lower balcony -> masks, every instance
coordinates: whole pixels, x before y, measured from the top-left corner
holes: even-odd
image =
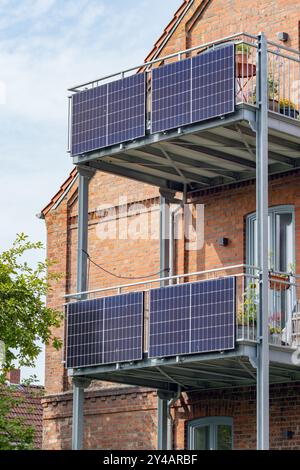
[[[72,376],[147,387],[167,391],[209,389],[251,385],[256,382],[256,370],[259,316],[259,277],[257,268],[244,265],[222,267],[212,270],[141,282],[70,295],[66,306],[67,324],[66,364]],[[279,383],[300,380],[299,356],[300,334],[300,306],[297,295],[298,288],[296,275],[270,272],[269,287],[269,307],[270,383]]]

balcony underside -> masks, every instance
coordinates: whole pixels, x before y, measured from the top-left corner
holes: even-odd
[[[134,363],[124,363],[70,370],[69,373],[74,377],[84,377],[92,379],[136,386],[140,386],[167,391],[176,391],[179,385],[181,389],[186,391],[222,388],[228,388],[255,385],[256,381],[256,343],[239,343],[235,350],[221,353],[215,353],[159,359],[147,359]],[[293,349],[270,346],[270,383],[285,383],[300,380],[300,366],[292,364]]]
[[[249,180],[255,178],[256,162],[256,141],[255,128],[256,112],[254,107],[243,105],[238,105],[235,112],[231,115],[157,134],[149,134],[143,139],[115,146],[73,158],[74,163],[91,167],[91,168],[143,182],[165,189],[181,191],[203,190]],[[269,175],[287,172],[300,167],[300,122],[274,112],[269,112]]]

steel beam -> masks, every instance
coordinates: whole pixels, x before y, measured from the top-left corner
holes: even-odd
[[[78,197],[78,236],[77,249],[77,292],[82,292],[87,291],[88,287],[87,276],[87,261],[88,239],[88,189],[89,181],[94,172],[83,167],[78,167],[79,178]],[[73,412],[72,435],[72,450],[78,450],[82,449],[83,443],[83,431],[84,417],[83,412],[84,392],[84,388],[88,386],[90,380],[79,378],[73,378]]]
[[[89,181],[95,172],[78,166],[79,179],[78,196],[78,237],[77,246],[78,250],[77,255],[77,292],[83,292],[88,290],[87,281],[87,261],[88,239],[88,191]]]
[[[268,204],[268,62],[267,41],[265,36],[262,32],[258,38],[258,70],[257,79],[259,103],[256,122],[257,126],[256,132],[257,184],[256,182],[257,224],[258,257],[260,272],[260,295],[258,323],[257,368],[257,447],[260,451],[269,449],[269,350],[268,303]]]
[[[83,447],[83,436],[84,408],[84,389],[88,387],[91,381],[87,379],[81,378],[73,378],[73,410],[72,433],[72,450],[81,450]]]

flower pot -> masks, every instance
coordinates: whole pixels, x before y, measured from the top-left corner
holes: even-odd
[[[280,113],[286,116],[296,119],[299,117],[299,113],[295,108],[287,107],[281,107],[280,109]]]
[[[241,52],[241,51],[236,53],[236,77],[239,78],[247,78],[254,77],[256,74],[256,65],[250,62],[249,61],[249,54],[248,56],[246,52]]]
[[[287,275],[272,274],[271,273],[269,278],[270,280],[270,288],[271,290],[280,291],[285,291],[289,289],[290,287],[290,283],[289,285],[290,279],[291,278]]]

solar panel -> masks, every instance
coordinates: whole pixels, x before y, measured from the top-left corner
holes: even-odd
[[[67,367],[72,368],[92,366],[108,363],[132,361],[142,359],[143,335],[143,292],[131,293],[98,299],[72,303],[67,306]]]
[[[104,348],[103,359],[103,363],[111,363],[138,360],[142,358],[143,318],[143,291],[136,293],[131,293],[105,298],[105,312],[104,319],[103,342]]]
[[[235,328],[235,278],[230,278],[220,279],[191,284],[191,353],[207,352],[225,350],[234,348]]]
[[[149,338],[149,357],[162,357],[233,349],[235,341],[235,277],[206,281],[161,288],[150,291],[150,315]]]
[[[166,130],[181,126],[190,123],[191,117],[191,60],[187,59],[153,69],[152,74],[152,112],[151,129],[152,133]]]
[[[146,99],[145,94],[145,73],[140,73],[108,84],[108,120],[107,145],[111,145],[145,136],[146,113],[145,108]]]
[[[94,365],[102,363],[103,359],[103,325],[104,303],[104,299],[97,299],[72,303],[67,306],[67,368],[73,368]]]
[[[72,95],[72,141],[71,151],[72,155],[80,154],[101,148],[107,146],[107,84]]]
[[[132,76],[74,94],[72,98],[71,146],[71,154],[76,155],[99,149],[115,144],[145,136],[145,73],[140,73]]]
[[[174,128],[233,112],[235,101],[234,97],[235,91],[235,60],[234,45],[229,44],[201,54],[191,59],[187,59],[153,69],[152,74],[152,133],[165,131]]]
[[[192,59],[192,116],[191,121],[196,122],[233,112],[234,110],[235,68],[234,64],[235,60],[234,44],[230,44],[205,53],[200,54]]]
[[[150,313],[149,336],[149,357],[163,357],[181,354],[189,353],[190,335],[190,287],[188,283],[181,285],[155,289],[150,291]]]

